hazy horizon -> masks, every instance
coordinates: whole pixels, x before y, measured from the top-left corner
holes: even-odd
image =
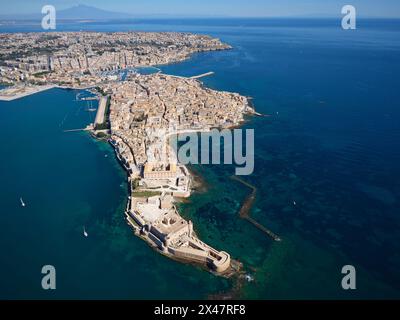
[[[137,17],[173,17],[188,18],[195,17],[210,18],[214,17],[229,18],[263,18],[286,17],[306,17],[319,18],[336,17],[341,15],[341,9],[345,4],[350,4],[356,7],[359,17],[394,18],[400,18],[400,2],[393,0],[386,0],[378,2],[373,0],[352,0],[351,3],[337,0],[282,0],[277,3],[271,0],[254,0],[247,2],[240,0],[206,0],[200,1],[194,0],[190,1],[176,0],[167,1],[157,0],[146,1],[140,0],[136,1],[118,0],[111,2],[103,0],[54,0],[50,1],[34,0],[29,1],[15,0],[1,5],[1,12],[0,17],[16,18],[23,15],[41,14],[41,8],[45,5],[53,5],[60,11],[81,5],[93,7],[102,10]]]

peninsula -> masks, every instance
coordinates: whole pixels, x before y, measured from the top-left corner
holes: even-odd
[[[95,136],[107,139],[115,149],[116,155],[128,174],[130,193],[125,214],[136,235],[142,238],[161,253],[174,259],[199,264],[218,274],[228,276],[240,269],[240,263],[232,259],[227,252],[218,250],[201,241],[195,233],[193,224],[180,216],[175,205],[176,198],[188,198],[191,194],[192,178],[187,168],[177,160],[175,152],[169,143],[169,137],[182,133],[208,131],[214,128],[228,128],[239,125],[244,119],[245,114],[255,113],[247,98],[235,93],[215,91],[204,87],[198,79],[213,72],[190,78],[170,76],[159,73],[144,75],[136,72],[134,68],[160,65],[184,60],[194,53],[199,52],[230,49],[229,45],[208,36],[185,33],[157,33],[135,32],[111,33],[85,32],[54,33],[0,34],[0,82],[13,83],[13,87],[0,91],[0,99],[9,100],[56,86],[76,89],[95,88],[100,100],[95,122],[87,127]]]

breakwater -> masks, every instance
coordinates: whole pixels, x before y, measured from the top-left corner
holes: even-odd
[[[239,182],[247,187],[251,189],[251,190],[250,194],[246,197],[240,209],[239,214],[240,218],[247,220],[249,222],[262,232],[266,234],[275,241],[281,241],[281,238],[273,232],[258,222],[250,216],[250,211],[256,198],[257,188],[240,178],[236,176],[232,176],[231,179],[232,179]]]

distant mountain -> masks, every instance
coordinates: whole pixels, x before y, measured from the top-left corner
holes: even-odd
[[[133,15],[126,13],[113,12],[89,6],[83,5],[78,5],[67,9],[61,10],[57,12],[57,19],[68,20],[104,20],[125,19],[132,18]]]
[[[108,20],[127,19],[134,18],[132,14],[108,11],[94,7],[89,6],[85,5],[78,5],[70,8],[65,9],[61,10],[57,10],[56,15],[57,19],[62,20]],[[4,15],[0,15],[0,20],[37,20],[41,19],[44,15],[40,13],[34,14],[26,14]]]

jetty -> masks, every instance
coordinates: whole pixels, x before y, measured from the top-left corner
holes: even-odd
[[[70,129],[65,130],[62,132],[74,132],[89,131],[93,130],[93,125],[92,124],[88,125],[88,126],[84,128]]]
[[[192,79],[199,79],[205,77],[210,76],[214,74],[215,73],[211,71],[206,73],[205,73],[195,76],[189,77]]]
[[[100,98],[99,105],[95,119],[94,126],[99,125],[104,123],[106,106],[107,106],[108,97],[107,96],[103,96]]]
[[[77,129],[72,129],[62,131],[64,132],[76,132],[85,131],[89,131],[93,129],[89,128],[79,128]]]
[[[212,71],[205,73],[202,74],[189,77],[185,76],[180,76],[176,75],[166,74],[159,72],[158,74],[174,78],[181,79],[194,79],[194,80],[209,76],[216,74]]]
[[[250,194],[247,196],[240,209],[239,214],[240,218],[244,219],[251,223],[254,226],[261,231],[266,234],[275,241],[280,242],[281,238],[273,232],[261,224],[251,217],[250,216],[250,210],[256,198],[256,196],[257,188],[240,178],[236,176],[233,176],[230,178],[239,182],[252,190]]]

